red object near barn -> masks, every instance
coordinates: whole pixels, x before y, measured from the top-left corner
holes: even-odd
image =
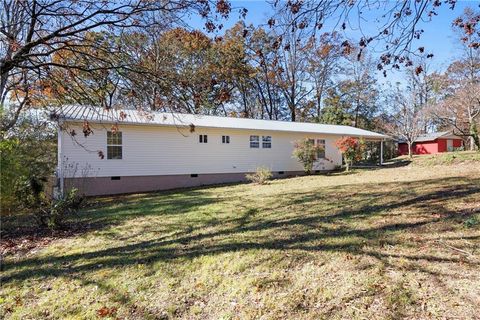
[[[419,136],[415,141],[413,145],[412,152],[414,154],[433,154],[453,151],[463,146],[463,140],[459,137],[455,135],[450,132],[436,132]],[[408,155],[408,143],[400,141],[398,144],[398,155]]]

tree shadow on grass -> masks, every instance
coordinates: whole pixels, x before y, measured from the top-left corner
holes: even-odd
[[[102,201],[99,206],[95,206],[86,210],[86,218],[93,222],[99,223],[105,225],[109,225],[140,216],[163,215],[179,215],[213,203],[219,200],[212,197],[208,189],[197,189],[183,191],[179,190],[167,192],[127,196],[119,198],[113,198],[113,203],[109,205]]]
[[[342,170],[323,173],[324,175],[331,176],[343,176],[354,175],[360,172],[367,171],[374,171],[391,168],[398,168],[405,167],[411,164],[412,162],[411,160],[403,159],[392,159],[387,162],[383,163],[382,165],[374,163],[358,163],[351,166],[349,171]]]
[[[199,224],[195,231],[179,224],[175,233],[168,235],[161,234],[156,239],[83,253],[31,257],[18,261],[8,261],[3,265],[4,275],[2,284],[20,282],[30,279],[43,279],[61,277],[79,281],[84,285],[95,285],[103,292],[113,297],[113,301],[126,307],[132,316],[142,318],[158,318],[157,311],[139,303],[133,294],[115,287],[104,281],[89,277],[89,273],[104,269],[122,268],[140,264],[151,265],[157,262],[172,262],[232,252],[258,250],[282,252],[284,257],[300,252],[317,253],[325,252],[340,253],[360,257],[371,257],[392,269],[403,269],[394,262],[400,260],[410,261],[409,269],[436,277],[452,276],[434,268],[425,267],[425,262],[431,263],[479,266],[478,260],[467,260],[457,256],[432,253],[408,252],[386,250],[383,246],[403,246],[402,239],[395,236],[400,233],[425,233],[438,224],[447,225],[463,221],[470,213],[447,208],[444,201],[468,199],[480,193],[480,179],[453,178],[403,183],[401,187],[390,183],[363,185],[364,190],[351,191],[356,185],[324,188],[314,192],[292,192],[269,200],[268,209],[260,210],[245,199],[245,204],[238,207],[238,216],[225,219],[213,229],[203,230]],[[197,210],[214,203],[232,200],[228,198],[215,198],[207,191],[201,189],[126,198],[114,208],[96,208],[89,218],[97,222],[99,228],[126,222],[135,217],[158,215],[167,218]],[[474,240],[479,238],[476,234],[463,235],[459,238]],[[397,215],[410,215],[408,221],[396,221]],[[445,237],[434,233],[433,238],[439,237],[454,240],[454,236]],[[262,258],[269,259],[268,254],[262,254]],[[396,214],[392,220],[392,212]],[[363,222],[360,226],[355,222]]]
[[[374,192],[358,193],[350,199],[351,206],[328,212],[317,212],[315,206],[303,212],[294,212],[284,216],[260,216],[256,210],[246,210],[242,216],[226,220],[213,231],[197,229],[195,233],[180,230],[175,235],[146,241],[84,253],[27,258],[20,261],[6,261],[2,267],[6,274],[2,282],[22,281],[30,278],[68,276],[98,269],[100,264],[103,268],[123,267],[140,263],[149,264],[159,261],[168,261],[237,251],[256,250],[280,250],[286,252],[290,250],[340,252],[364,256],[370,256],[378,259],[399,258],[415,261],[421,260],[436,262],[466,263],[478,265],[477,261],[464,261],[459,258],[420,254],[394,254],[384,252],[380,244],[385,239],[389,239],[392,244],[400,244],[391,236],[399,232],[423,232],[422,227],[447,222],[451,223],[463,221],[469,214],[445,208],[443,201],[451,199],[459,200],[472,195],[480,194],[480,179],[452,178],[456,181],[445,179],[405,183],[410,188],[424,188],[428,186],[435,186],[434,190],[429,193],[396,197],[395,201],[379,201],[384,197],[392,197],[385,184],[377,186],[378,190]],[[388,221],[388,224],[378,220],[366,227],[348,223],[348,221],[359,221],[380,218],[393,210],[403,210],[407,213],[419,203],[423,203],[422,213],[413,213],[411,221],[405,222]],[[282,198],[270,211],[281,211],[293,201],[303,201],[307,204],[317,197],[322,199],[336,188],[331,188],[309,193],[297,193]],[[178,205],[178,209],[182,210],[210,203],[215,200],[207,197],[204,201],[198,199]],[[164,206],[158,214],[175,210],[175,200],[162,199],[157,205]],[[188,197],[206,196],[201,191],[188,191]],[[328,200],[335,203],[336,198]],[[144,206],[151,207],[144,202]]]
[[[62,237],[78,235],[90,231],[104,229],[111,226],[120,224],[129,219],[145,216],[160,215],[179,215],[213,203],[219,200],[211,196],[210,190],[215,187],[196,188],[198,189],[175,190],[144,194],[126,195],[113,197],[95,198],[89,200],[86,206],[76,213],[65,217],[63,224],[57,229],[41,228],[36,225],[34,216],[30,214],[3,216],[0,230],[3,241],[10,241],[48,237]]]
[[[403,158],[395,158],[385,161],[382,166],[382,167],[387,168],[395,168],[404,167],[409,165],[413,162],[412,161],[411,159]]]
[[[387,168],[399,168],[409,166],[412,162],[412,160],[406,159],[402,159],[394,158],[396,159],[391,159],[387,161],[386,161],[381,165],[377,163],[367,163],[369,162],[361,163],[353,164],[352,169],[363,170],[379,170]]]

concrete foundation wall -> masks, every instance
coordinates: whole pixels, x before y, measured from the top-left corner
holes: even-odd
[[[168,175],[146,176],[130,176],[108,177],[65,178],[65,186],[67,190],[74,187],[78,189],[80,194],[88,196],[111,195],[115,194],[134,193],[147,192],[199,186],[238,182],[246,181],[245,173],[220,173],[216,174],[198,174],[198,176],[184,175]],[[278,172],[272,172],[274,178],[290,177],[305,174],[301,171],[287,171],[282,174]]]

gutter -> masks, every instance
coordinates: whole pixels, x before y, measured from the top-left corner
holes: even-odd
[[[392,137],[378,133],[374,132],[373,133],[378,135],[363,135],[359,134],[337,133],[328,132],[312,131],[283,130],[279,129],[248,128],[244,128],[221,126],[212,126],[198,125],[192,124],[197,128],[214,128],[223,129],[246,130],[253,130],[271,132],[289,132],[311,134],[323,134],[341,136],[361,137],[373,139],[393,139]],[[137,126],[148,126],[171,127],[178,127],[189,128],[190,124],[173,124],[151,123],[127,122],[108,120],[86,120],[91,123],[106,124],[119,124]],[[63,121],[79,123],[83,122],[83,119],[69,118],[63,118],[62,117]]]

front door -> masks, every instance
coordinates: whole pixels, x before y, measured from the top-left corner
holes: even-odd
[[[451,139],[447,139],[447,150],[448,152],[452,152],[453,150],[453,140]]]

